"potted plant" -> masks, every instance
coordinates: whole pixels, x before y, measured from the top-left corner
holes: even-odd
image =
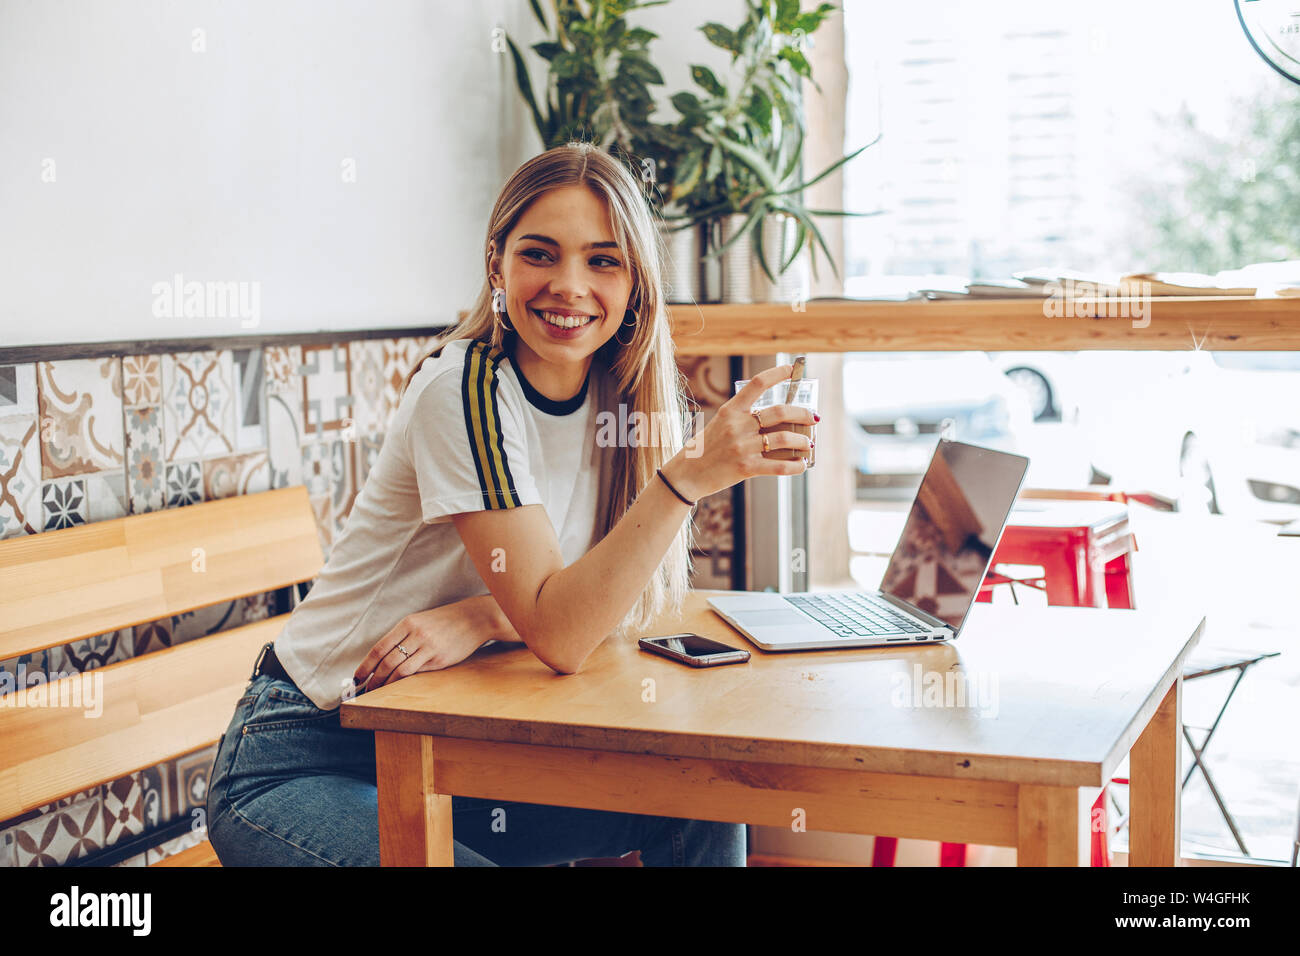
[[[529,0],[530,7],[548,38],[530,48],[548,64],[546,85],[540,97],[536,95],[523,56],[512,38],[506,38],[513,59],[518,88],[531,114],[545,149],[577,139],[594,142],[623,159],[644,184],[647,200],[662,218],[678,219],[659,184],[674,182],[680,157],[696,142],[692,134],[678,122],[666,124],[651,120],[655,105],[649,87],[663,84],[663,77],[650,60],[649,46],[658,37],[652,30],[627,24],[627,13],[667,3],[663,0],[552,0],[549,21],[539,0]],[[668,257],[667,278],[672,301],[691,301],[698,298],[698,277],[701,251],[694,222],[677,232],[665,223],[662,233]]]
[[[726,86],[706,66],[692,66],[692,78],[704,93],[681,92],[671,99],[683,118],[675,132],[691,134],[692,141],[678,161],[670,197],[682,204],[684,221],[711,223],[712,244],[708,257],[729,256],[735,262],[724,261],[724,274],[733,281],[723,297],[731,301],[749,301],[748,268],[754,257],[769,282],[786,273],[806,245],[816,274],[815,251],[809,236],[821,247],[837,276],[838,271],[813,216],[861,215],[840,210],[806,209],[798,193],[826,177],[874,143],[866,144],[805,181],[802,176],[801,161],[805,124],[799,82],[803,77],[816,84],[802,46],[836,6],[826,2],[809,11],[800,11],[798,0],[748,0],[746,19],[736,30],[711,22],[701,28],[709,42],[731,53],[734,82]],[[775,255],[771,242],[751,243],[756,229],[778,239]],[[787,224],[790,238],[779,242]],[[774,275],[769,259],[779,267]]]
[[[671,97],[681,117],[670,124],[651,120],[655,107],[649,87],[663,84],[662,75],[650,60],[649,47],[658,34],[627,23],[627,13],[664,4],[668,0],[551,0],[549,21],[540,0],[528,2],[548,38],[530,48],[548,64],[546,88],[536,96],[523,56],[512,38],[506,38],[514,62],[517,84],[546,149],[577,138],[592,141],[622,158],[642,179],[648,201],[664,222],[671,301],[690,301],[708,297],[699,295],[700,261],[706,247],[711,257],[729,256],[732,298],[748,300],[740,280],[748,276],[755,254],[749,250],[750,234],[772,234],[778,218],[788,227],[789,242],[757,245],[756,260],[767,280],[776,281],[769,260],[784,274],[806,244],[809,232],[830,255],[811,215],[849,215],[840,211],[803,209],[798,191],[826,176],[863,150],[850,154],[806,182],[800,179],[804,119],[798,83],[812,75],[802,45],[835,7],[828,3],[801,13],[798,0],[749,0],[746,19],[736,31],[712,22],[701,28],[711,43],[729,51],[739,78],[729,91],[707,67],[692,66],[693,78],[707,96],[684,92]]]
[[[524,59],[512,38],[505,37],[513,59],[518,87],[546,149],[574,140],[590,141],[623,158],[646,182],[655,183],[672,174],[674,136],[649,119],[656,108],[649,87],[663,84],[662,75],[649,59],[649,44],[658,37],[652,30],[627,24],[627,13],[668,3],[664,0],[551,0],[552,21],[548,22],[539,0],[529,0],[530,7],[549,39],[532,45],[531,50],[548,63],[547,85],[540,98],[535,93]],[[663,198],[651,188],[650,199],[661,207]],[[646,159],[653,161],[650,170],[643,164]]]

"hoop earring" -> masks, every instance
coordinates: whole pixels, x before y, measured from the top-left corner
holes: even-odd
[[[625,313],[625,319],[621,324],[619,330],[617,329],[614,337],[620,345],[629,346],[631,342],[625,342],[618,336],[618,332],[622,327],[630,327],[635,328],[636,324],[636,317],[634,312],[629,308]],[[630,323],[626,321],[626,316],[632,316],[633,321]]]
[[[509,331],[514,331],[513,327],[508,323],[504,317],[506,314],[505,297],[504,288],[497,287],[493,289],[492,304],[492,310],[496,315],[498,321],[504,330]]]

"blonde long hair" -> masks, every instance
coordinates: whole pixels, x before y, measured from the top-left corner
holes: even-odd
[[[402,394],[426,358],[438,355],[445,344],[460,339],[477,340],[505,350],[509,338],[518,334],[504,329],[491,308],[489,240],[495,240],[496,251],[504,256],[506,239],[530,203],[552,188],[581,184],[590,188],[606,201],[616,242],[626,251],[634,280],[628,304],[637,318],[630,342],[622,345],[617,335],[601,346],[592,359],[610,371],[618,394],[612,397],[627,405],[627,422],[656,422],[657,441],[620,441],[612,451],[613,465],[602,486],[602,501],[598,504],[597,527],[602,538],[610,531],[661,467],[684,446],[689,416],[686,382],[678,367],[662,290],[664,246],[654,215],[635,178],[621,161],[592,144],[571,142],[542,153],[525,162],[505,184],[492,210],[484,243],[484,281],[471,309],[463,320],[439,338],[437,345],[416,362],[402,384]],[[670,545],[657,570],[614,633],[619,636],[644,629],[663,610],[681,608],[689,588],[693,522],[687,521]]]

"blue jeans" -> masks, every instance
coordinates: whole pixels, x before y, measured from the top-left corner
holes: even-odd
[[[379,866],[378,812],[374,732],[340,727],[339,710],[321,711],[292,683],[262,674],[250,682],[219,745],[211,775],[207,799],[208,836],[223,866]],[[455,866],[532,866],[617,856],[639,849],[644,866],[745,866],[745,825],[569,808],[456,796],[452,798]]]

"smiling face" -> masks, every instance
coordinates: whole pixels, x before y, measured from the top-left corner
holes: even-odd
[[[627,251],[617,247],[604,200],[587,186],[571,185],[548,190],[533,201],[506,237],[503,251],[492,248],[490,271],[495,273],[491,284],[505,289],[508,320],[519,334],[518,350],[528,350],[562,377],[570,370],[584,372],[592,355],[620,329],[634,284]]]

